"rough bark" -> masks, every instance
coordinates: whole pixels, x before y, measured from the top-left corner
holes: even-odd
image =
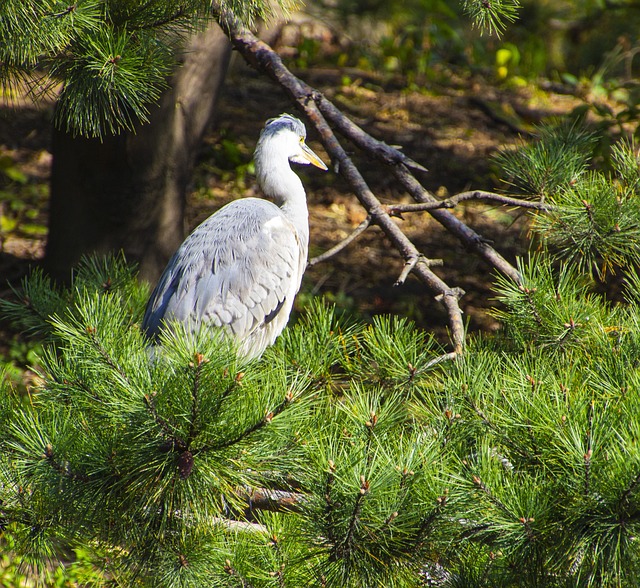
[[[53,155],[49,231],[44,267],[55,278],[64,281],[68,280],[71,269],[83,254],[123,250],[127,259],[138,263],[141,278],[151,282],[155,281],[169,258],[184,238],[184,214],[186,195],[199,145],[215,111],[216,103],[230,57],[230,44],[218,26],[214,26],[193,38],[159,105],[152,108],[150,124],[141,125],[135,132],[106,137],[102,140],[74,137],[60,130],[54,131],[52,146]]]

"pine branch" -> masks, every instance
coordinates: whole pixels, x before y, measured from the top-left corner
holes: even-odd
[[[504,437],[504,434],[497,425],[490,420],[484,413],[476,404],[470,396],[469,394],[465,394],[464,397],[466,401],[471,407],[472,409],[481,420],[485,426],[492,430],[496,433],[502,438]]]
[[[61,380],[55,376],[54,377],[57,384],[65,388],[76,388],[82,391],[88,395],[93,401],[103,404],[105,403],[105,399],[99,396],[84,380],[80,379],[73,379],[71,380],[67,379]]]
[[[356,146],[381,163],[392,168],[399,165],[421,172],[428,172],[426,168],[413,160],[399,150],[371,136],[343,114],[341,110],[337,107],[320,92],[300,81],[307,94],[311,96],[326,119],[331,122],[339,133],[350,141]]]
[[[441,514],[448,500],[447,494],[440,496],[436,499],[437,504],[421,521],[414,543],[416,552],[420,551],[424,545],[426,538],[428,537],[434,523]]]
[[[268,529],[263,525],[254,522],[242,521],[220,517],[212,517],[211,522],[217,525],[220,525],[226,529],[237,532],[237,531],[264,534],[268,533]]]
[[[529,311],[535,322],[540,326],[543,324],[543,321],[538,310],[536,303],[533,297],[534,292],[535,294],[535,289],[528,288],[523,285],[519,285],[519,289],[524,293]]]
[[[328,465],[329,470],[327,476],[323,495],[325,503],[324,512],[324,516],[326,520],[327,538],[331,544],[336,545],[337,539],[333,531],[335,527],[333,514],[334,512],[334,502],[331,496],[333,485],[335,481],[335,472],[336,468],[335,463],[331,460],[329,460]]]
[[[529,463],[537,463],[540,461],[508,435],[490,419],[487,416],[481,408],[476,404],[468,393],[464,393],[465,400],[487,428],[494,432],[501,441],[514,452],[526,458]],[[527,429],[527,434],[532,435],[530,428]]]
[[[244,577],[239,573],[237,569],[232,566],[231,561],[227,559],[224,567],[224,571],[231,577],[237,580],[240,584],[241,588],[253,588],[253,584],[252,584]]]
[[[269,411],[262,419],[256,422],[234,437],[232,438],[226,439],[216,444],[203,447],[200,451],[204,452],[213,451],[218,451],[233,446],[247,438],[255,432],[263,428],[272,422],[273,418],[282,413],[293,400],[293,396],[291,392],[288,392],[284,399],[273,411]]]
[[[495,34],[499,36],[505,31],[507,24],[515,21],[517,15],[517,11],[520,6],[519,0],[464,0],[463,3],[464,10],[470,15],[476,25],[480,28],[489,32],[489,34]]]
[[[636,490],[640,484],[640,471],[624,491],[620,499],[620,503],[628,503],[630,497]]]
[[[189,15],[185,6],[181,6],[172,13],[158,20],[148,23],[147,23],[140,27],[141,30],[148,29],[159,29],[175,22]],[[144,14],[144,8],[141,7],[138,11],[139,13]]]
[[[155,393],[154,393],[144,395],[144,403],[155,422],[160,428],[165,437],[169,440],[171,440],[172,445],[177,444],[182,447],[186,447],[186,444],[182,441],[176,438],[175,433],[175,429],[172,424],[161,416],[158,414],[155,404]]]
[[[369,494],[370,488],[370,483],[366,480],[364,476],[360,476],[360,482],[361,482],[359,491],[354,502],[349,521],[346,536],[333,547],[331,558],[340,559],[347,557],[351,554],[353,546],[353,540],[365,498]]]
[[[371,450],[374,437],[374,430],[377,424],[378,418],[375,412],[371,411],[369,420],[365,422],[366,434],[366,440],[364,449],[366,469],[368,470],[370,467],[374,456]]]
[[[192,389],[191,410],[191,414],[189,430],[187,437],[186,445],[190,446],[195,436],[196,429],[196,425],[198,418],[199,391],[200,380],[203,364],[207,361],[202,354],[198,353],[194,358],[195,370],[194,381]]]
[[[590,494],[591,465],[591,461],[593,453],[592,447],[593,429],[593,424],[595,405],[593,399],[589,405],[588,414],[588,427],[585,436],[585,442],[587,449],[583,457],[584,469],[584,493],[586,497]]]
[[[107,366],[119,375],[123,382],[130,384],[128,376],[124,370],[111,356],[107,350],[102,344],[98,337],[96,328],[87,324],[86,329],[89,339]]]
[[[63,17],[76,11],[77,7],[77,2],[76,4],[72,4],[65,9],[59,12],[55,13],[51,12],[45,14],[49,17],[58,18]]]
[[[520,517],[519,517],[514,513],[500,500],[494,495],[481,479],[480,477],[474,474],[472,477],[473,484],[488,498],[489,502],[509,518],[513,520],[522,522]]]
[[[73,470],[69,462],[61,462],[57,459],[56,459],[52,445],[47,444],[43,456],[54,470],[60,474],[74,481],[78,481],[85,482],[89,480],[89,477],[84,473]]]

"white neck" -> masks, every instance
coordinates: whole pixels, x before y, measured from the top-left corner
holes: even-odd
[[[300,179],[291,168],[288,159],[281,157],[270,157],[268,150],[262,149],[256,152],[255,161],[257,180],[265,195],[274,199],[275,203],[279,206],[285,215],[295,226],[300,238],[306,247],[309,235],[307,202],[304,188]]]

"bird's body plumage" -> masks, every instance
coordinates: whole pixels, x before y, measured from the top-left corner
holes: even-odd
[[[274,341],[287,323],[306,266],[308,246],[308,216],[305,191],[299,178],[291,169],[289,162],[312,163],[320,167],[324,165],[304,144],[304,126],[297,119],[284,115],[267,123],[256,148],[255,160],[258,182],[267,196],[272,197],[277,204],[258,198],[244,198],[227,204],[197,227],[183,243],[169,262],[149,301],[143,321],[143,328],[150,337],[155,338],[163,326],[169,326],[172,321],[182,322],[194,331],[204,324],[219,328],[236,341],[239,353],[246,358],[258,357]]]

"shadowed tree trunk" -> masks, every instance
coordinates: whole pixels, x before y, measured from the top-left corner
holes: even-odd
[[[198,149],[213,114],[230,57],[230,44],[219,26],[215,25],[193,38],[183,55],[181,67],[177,69],[158,107],[152,106],[150,124],[142,125],[135,132],[106,137],[102,140],[74,137],[60,130],[54,130],[52,145],[53,155],[49,231],[44,267],[56,280],[69,280],[71,267],[86,253],[124,250],[128,260],[139,263],[140,277],[154,283],[170,256],[184,238],[184,214],[186,194]]]

